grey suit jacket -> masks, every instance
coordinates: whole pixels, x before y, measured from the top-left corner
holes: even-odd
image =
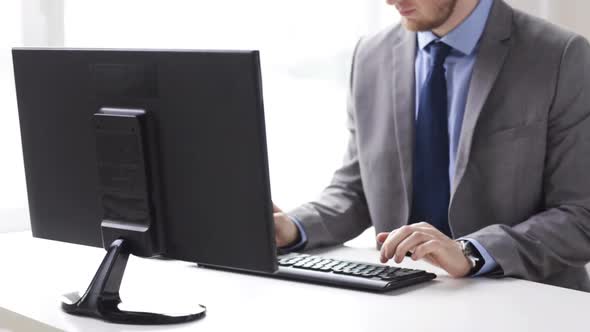
[[[590,259],[590,44],[581,37],[511,8],[501,0],[496,0],[484,31],[470,84],[451,193],[449,223],[454,237],[470,237],[479,241],[502,267],[498,274],[590,291],[590,282],[584,266]],[[412,194],[412,160],[415,118],[414,67],[417,35],[398,25],[359,41],[355,52],[351,74],[348,112],[350,139],[343,166],[335,172],[332,182],[316,201],[302,205],[289,213],[299,219],[308,237],[308,248],[342,243],[356,236],[373,224],[377,232],[390,231],[408,223]]]

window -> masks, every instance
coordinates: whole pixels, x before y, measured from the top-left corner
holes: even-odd
[[[301,0],[293,2],[265,0],[101,0],[6,0],[0,2],[0,73],[0,106],[4,116],[0,124],[2,160],[0,171],[2,183],[0,191],[0,232],[26,227],[27,199],[10,48],[17,46],[51,46],[111,48],[258,49],[261,55],[272,193],[274,201],[286,210],[314,198],[328,183],[334,170],[340,165],[347,138],[345,123],[346,90],[351,53],[359,37],[396,22],[398,18],[397,13],[383,1],[349,0]]]
[[[26,190],[24,172],[20,142],[20,135],[12,62],[11,47],[22,46],[21,23],[21,2],[16,0],[0,1],[0,51],[0,113],[2,117],[0,124],[0,149],[2,156],[0,166],[0,232],[24,228],[26,211]]]
[[[261,59],[272,194],[274,202],[285,209],[289,209],[314,198],[328,184],[333,172],[341,163],[347,138],[345,123],[346,90],[351,53],[359,37],[398,21],[398,15],[384,1],[348,0],[308,0],[290,1],[252,0],[248,1],[236,0],[215,1],[209,0],[178,0],[174,1],[118,0],[88,1],[66,0],[65,5],[65,45],[69,47],[132,48],[233,49],[257,49],[261,51]]]

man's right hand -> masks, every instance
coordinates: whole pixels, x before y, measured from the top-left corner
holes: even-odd
[[[275,239],[277,247],[287,247],[295,244],[295,243],[300,237],[299,231],[292,219],[273,203],[273,214],[275,226]]]

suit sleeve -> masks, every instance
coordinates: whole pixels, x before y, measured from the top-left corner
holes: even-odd
[[[360,40],[355,49],[352,64],[347,106],[347,126],[350,133],[347,147],[342,166],[334,173],[331,183],[320,195],[318,199],[303,205],[288,213],[291,216],[298,220],[306,233],[307,239],[306,249],[342,243],[357,236],[371,224],[361,178],[357,149],[355,112],[354,107],[353,95],[355,59],[359,46]]]
[[[590,46],[584,38],[575,35],[568,42],[562,54],[555,95],[549,112],[547,132],[547,145],[544,174],[544,211],[513,227],[502,225],[492,225],[464,237],[474,239],[483,245],[500,267],[499,274],[539,281],[546,279],[555,273],[571,267],[583,267],[590,259]]]

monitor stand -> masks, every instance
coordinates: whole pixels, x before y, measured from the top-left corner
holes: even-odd
[[[115,323],[144,325],[169,324],[188,322],[200,319],[205,316],[206,308],[200,304],[198,310],[191,310],[192,314],[180,315],[171,315],[147,312],[128,311],[120,310],[118,305],[122,302],[119,295],[119,290],[129,255],[126,239],[117,239],[110,246],[87,291],[82,296],[77,292],[65,294],[62,304],[62,309],[66,312],[75,315],[88,316]]]
[[[206,309],[203,305],[176,315],[121,310],[119,291],[126,265],[130,254],[141,257],[152,257],[165,252],[163,230],[161,226],[162,218],[154,204],[160,201],[158,197],[157,168],[157,161],[155,157],[155,143],[151,141],[149,133],[151,126],[147,112],[141,109],[102,108],[93,117],[95,129],[98,178],[98,189],[102,206],[102,216],[101,229],[103,246],[107,253],[86,292],[81,296],[77,293],[66,294],[62,306],[64,311],[71,314],[95,317],[111,322],[129,324],[168,324],[192,321],[204,317]]]

